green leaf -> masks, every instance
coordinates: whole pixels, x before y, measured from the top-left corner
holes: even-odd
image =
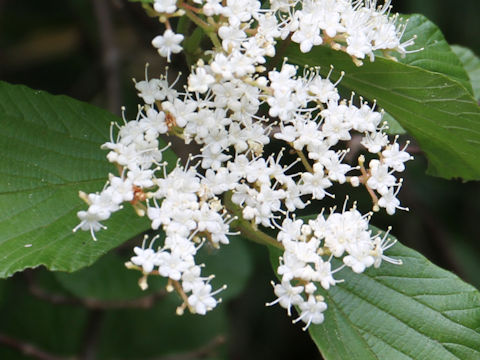
[[[468,74],[473,88],[475,98],[480,101],[480,58],[471,50],[467,48],[457,45],[453,45],[451,48],[459,58]]]
[[[395,265],[384,262],[379,269],[371,268],[361,274],[356,274],[346,268],[336,274],[335,278],[346,280],[327,291],[320,291],[329,307],[325,312],[325,321],[319,325],[311,325],[309,329],[310,335],[326,360],[413,359],[462,359],[466,360],[480,359],[480,293],[473,287],[465,283],[456,276],[434,265],[417,252],[398,243],[387,251],[387,256],[402,260],[404,265]],[[271,249],[272,263],[275,267],[278,262],[278,252]],[[337,268],[342,264],[336,260],[332,268]]]
[[[99,343],[99,359],[140,359],[145,358],[150,359],[155,356],[171,354],[179,354],[191,352],[204,347],[208,344],[225,337],[227,330],[226,307],[221,304],[205,316],[191,314],[187,312],[181,316],[174,314],[179,302],[172,293],[173,296],[168,296],[150,310],[125,310],[109,311],[104,320],[102,331],[102,337]],[[222,346],[219,344],[213,347],[211,356],[222,351]]]
[[[219,288],[224,285],[228,285],[226,289],[222,291],[219,295],[225,302],[237,296],[245,287],[250,277],[253,267],[252,261],[245,242],[248,240],[239,236],[229,236],[230,244],[221,246],[220,249],[213,249],[204,245],[196,258],[196,263],[205,263],[205,267],[202,271],[205,277],[213,273],[215,277],[211,282],[214,289]]]
[[[393,118],[390,114],[385,112],[382,120],[387,122],[388,124],[388,129],[386,130],[387,134],[393,135],[400,134],[405,134],[406,132],[398,122],[398,121]]]
[[[429,71],[447,75],[450,79],[455,80],[462,84],[472,96],[473,94],[472,86],[468,75],[462,63],[447,42],[440,29],[423,15],[416,14],[409,16],[402,17],[408,21],[407,27],[403,36],[404,41],[411,38],[416,37],[415,44],[412,49],[424,49],[420,51],[407,54],[404,58],[398,57],[400,62],[406,64],[422,68]]]
[[[334,64],[336,70],[346,72],[341,85],[372,101],[376,99],[379,107],[383,108],[410,134],[415,138],[429,159],[429,174],[449,179],[459,177],[468,180],[480,179],[480,162],[477,157],[480,144],[480,108],[466,88],[456,80],[439,73],[377,57],[374,63],[367,62],[361,67],[355,66],[348,55],[323,46],[314,47],[309,54],[301,54],[296,45],[291,45],[287,51],[289,61],[298,65],[321,66],[321,72],[324,76],[328,73],[330,64]],[[336,73],[330,77],[335,81],[340,75]]]
[[[190,352],[198,351],[198,358],[218,359],[225,351],[225,341],[227,330],[226,304],[221,304],[206,316],[186,314],[182,316],[176,316],[175,310],[180,301],[175,293],[170,294],[150,308],[111,310],[88,310],[81,306],[59,304],[33,297],[28,288],[27,284],[22,277],[17,276],[2,282],[7,284],[4,301],[0,306],[0,333],[9,335],[21,342],[25,342],[59,357],[79,358],[85,350],[85,340],[93,331],[98,344],[96,359],[130,359],[135,360],[156,358],[160,355],[175,354],[189,354],[188,358],[194,358]],[[33,282],[46,293],[50,294],[54,300],[58,294],[64,295],[61,285],[55,279],[57,274],[41,269],[31,273]],[[0,360],[13,360],[24,359],[19,351],[0,345]]]
[[[34,298],[28,291],[24,281],[15,281],[19,279],[8,280],[5,302],[0,308],[0,332],[22,341],[33,345],[45,351],[62,356],[75,354],[81,350],[83,332],[87,324],[87,309],[66,305],[55,304]],[[1,360],[14,359],[23,359],[18,350],[11,350],[3,344],[0,348],[0,356]]]
[[[205,33],[202,28],[198,27],[193,32],[184,42],[184,49],[189,52],[193,53],[201,51],[201,49],[199,49],[200,43],[205,35]]]
[[[145,296],[158,291],[166,287],[166,279],[160,276],[149,276],[148,281],[149,288],[143,292],[138,285],[138,280],[143,274],[139,271],[125,269],[124,263],[130,259],[126,256],[124,257],[110,252],[92,265],[70,274],[61,272],[55,273],[55,277],[64,288],[77,297],[108,301],[117,300],[129,300]],[[237,236],[231,236],[229,245],[222,245],[219,250],[204,245],[196,257],[197,264],[206,263],[201,273],[205,276],[216,275],[211,284],[215,290],[226,284],[227,288],[219,296],[225,301],[236,297],[244,288],[252,272],[252,262],[246,247],[245,240]]]
[[[192,34],[187,37],[183,43],[184,51],[185,57],[186,55],[187,64],[189,67],[193,66],[196,62],[202,55],[203,51],[201,47],[201,43],[205,36],[205,33],[201,27],[196,27]],[[186,16],[185,19],[189,19]]]
[[[5,298],[5,292],[6,280],[0,280],[0,307],[1,307]]]
[[[106,111],[64,96],[53,96],[44,92],[0,82],[0,170],[0,277],[7,277],[26,268],[44,265],[51,270],[74,271],[91,264],[108,251],[149,227],[147,219],[139,218],[128,204],[105,223],[110,229],[98,233],[98,242],[93,241],[88,232],[79,231],[73,235],[72,230],[78,223],[76,212],[87,207],[78,197],[78,191],[92,192],[99,191],[103,188],[109,172],[116,173],[115,168],[105,160],[106,153],[100,149],[100,145],[108,140],[110,122],[120,120]],[[170,152],[167,160],[174,161]]]
[[[138,280],[143,274],[139,271],[128,270],[124,264],[129,258],[124,258],[114,253],[109,253],[90,266],[70,274],[62,272],[55,273],[55,276],[59,283],[72,294],[81,298],[95,299],[105,301],[119,301],[130,300],[146,296],[162,289],[166,286],[166,280],[160,277],[151,276],[148,280],[149,288],[145,291],[141,290],[138,284]]]

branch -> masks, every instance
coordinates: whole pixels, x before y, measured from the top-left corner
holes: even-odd
[[[117,48],[115,45],[114,32],[111,15],[111,10],[107,0],[92,0],[93,7],[97,25],[99,30],[102,66],[106,84],[106,93],[108,110],[113,113],[118,114],[121,106],[120,81],[119,70],[119,53]]]
[[[454,253],[451,249],[452,243],[449,239],[448,233],[443,224],[442,220],[438,218],[424,202],[416,194],[415,187],[411,185],[409,181],[405,181],[402,188],[401,195],[407,204],[411,204],[410,208],[415,209],[416,215],[420,220],[423,228],[428,235],[426,239],[430,246],[436,250],[435,255],[442,266],[452,271],[461,278],[465,279],[467,278],[463,264],[456,259]]]
[[[65,305],[76,305],[85,307],[89,309],[98,310],[120,309],[127,308],[138,308],[147,309],[152,307],[159,300],[165,297],[167,291],[163,290],[137,299],[129,300],[120,300],[104,301],[95,299],[87,298],[84,299],[56,294],[48,292],[36,284],[31,274],[27,275],[28,288],[32,295],[42,300],[44,300],[54,304]]]
[[[97,357],[97,351],[98,345],[100,338],[100,334],[102,322],[104,315],[104,310],[95,309],[94,310],[90,310],[88,315],[87,326],[85,326],[83,333],[83,341],[81,354],[80,356],[80,360],[95,360]]]
[[[195,360],[210,357],[215,349],[226,342],[226,338],[222,335],[218,335],[205,345],[195,350],[188,352],[172,355],[163,356],[159,358],[153,359],[151,360]]]
[[[61,357],[47,352],[33,345],[14,338],[4,334],[0,334],[0,344],[2,344],[17,350],[23,354],[29,356],[42,360],[76,360],[76,357]]]
[[[242,214],[242,209],[231,200],[232,192],[230,191],[225,194],[224,200],[224,204],[227,209],[231,214],[237,218],[236,220],[232,221],[232,229],[240,231],[243,236],[252,241],[259,243],[263,245],[268,245],[279,249],[284,250],[284,248],[282,244],[274,238],[263,232],[257,228],[252,225],[249,221],[243,219]]]

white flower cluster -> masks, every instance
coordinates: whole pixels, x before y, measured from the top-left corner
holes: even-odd
[[[276,39],[290,39],[300,45],[300,50],[305,53],[309,52],[313,46],[324,44],[330,45],[335,49],[344,51],[356,59],[358,64],[367,56],[373,61],[375,51],[380,50],[386,53],[393,51],[403,55],[407,52],[406,48],[413,44],[413,39],[401,42],[406,25],[398,25],[397,16],[390,16],[391,0],[386,0],[383,5],[377,5],[377,0],[271,0],[269,9],[261,8],[261,2],[256,0],[228,0],[222,4],[221,0],[194,0],[193,2],[202,8],[194,8],[197,12],[207,16],[211,19],[216,16],[224,21],[208,22],[216,26],[225,51],[232,54],[232,48],[249,52],[259,60],[265,55],[274,56]],[[152,42],[160,54],[170,60],[171,53],[179,53],[182,49],[180,44],[185,37],[167,28],[164,34],[156,37]],[[185,10],[177,8],[176,0],[155,0],[154,9],[165,17],[185,14]],[[249,30],[254,30],[257,36],[249,38],[248,34]],[[253,21],[255,22],[256,29],[251,29]]]
[[[395,50],[403,54],[410,42],[400,43],[401,31],[389,15],[389,1],[377,8],[376,1],[318,0],[271,0],[271,9],[262,9],[258,0],[197,0],[190,4],[168,0],[156,0],[153,7],[167,24],[170,17],[186,14],[208,30],[215,47],[204,60],[199,60],[188,77],[188,86],[181,93],[164,77],[137,82],[136,87],[144,103],[135,119],[118,127],[118,135],[105,144],[103,148],[110,150],[106,158],[120,169],[120,177],[111,176],[101,194],[81,194],[89,206],[88,210],[79,212],[80,223],[75,229],[89,230],[92,234],[105,227],[100,223],[122,207],[122,202],[130,202],[140,215],[149,216],[152,230],[162,230],[166,236],[161,246],[147,246],[137,247],[128,266],[142,271],[144,275],[141,285],[145,287],[147,274],[161,275],[169,279],[169,289],[178,291],[184,301],[178,312],[187,308],[193,313],[204,314],[218,305],[210,284],[212,277],[201,277],[201,266],[194,261],[198,249],[205,244],[215,247],[226,244],[233,229],[242,232],[247,229],[250,237],[260,232],[259,226],[279,229],[276,246],[285,249],[278,272],[282,277],[282,283],[274,286],[277,300],[290,314],[292,305],[297,305],[301,315],[294,321],[317,324],[323,321],[323,312],[327,306],[318,291],[316,283],[326,290],[340,281],[333,279],[332,258],[342,259],[344,265],[358,274],[373,265],[378,267],[383,259],[393,263],[400,263],[383,255],[383,251],[393,245],[386,237],[372,236],[367,224],[372,213],[361,215],[355,207],[337,214],[333,209],[328,218],[321,215],[305,224],[302,220],[291,219],[290,214],[328,196],[334,197],[332,187],[334,183],[364,186],[372,198],[374,212],[384,208],[391,215],[401,206],[396,196],[402,184],[393,174],[404,170],[404,163],[412,158],[394,139],[392,143],[386,134],[381,112],[362,99],[342,100],[331,78],[333,67],[327,77],[322,77],[317,68],[300,70],[285,60],[280,69],[265,70],[266,57],[274,56],[276,40],[290,38],[299,43],[302,51],[325,42],[350,54],[356,59],[372,56],[375,49]],[[168,172],[159,139],[163,134],[179,136],[187,143],[194,142],[201,146],[199,154],[190,157],[185,165]],[[165,34],[154,39],[153,43],[166,58],[181,50],[182,35],[175,35],[168,25]],[[355,163],[346,161],[350,140],[356,134],[369,154],[368,167],[362,154]],[[272,141],[283,144],[282,151],[270,153],[265,146]]]
[[[306,223],[302,220],[286,218],[283,222],[277,237],[284,247],[285,251],[280,260],[280,264],[277,271],[282,278],[281,284],[274,284],[274,291],[278,298],[273,302],[266,305],[279,304],[286,309],[289,316],[291,315],[291,307],[297,305],[300,310],[299,317],[294,322],[301,320],[306,323],[305,330],[311,323],[318,324],[324,321],[323,312],[328,308],[322,295],[316,294],[318,283],[323,289],[328,290],[337,283],[343,281],[334,279],[333,274],[347,266],[357,273],[361,273],[372,265],[377,268],[381,265],[382,260],[399,265],[402,261],[385,256],[383,252],[396,243],[387,239],[388,231],[382,238],[379,234],[372,236],[368,222],[371,214],[363,215],[354,207],[347,211],[343,209],[342,213],[331,212],[329,216],[325,218],[322,214]],[[344,264],[332,270],[332,258],[342,258]]]
[[[182,297],[184,301],[176,310],[179,315],[183,313],[186,306],[193,313],[204,315],[215,307],[219,301],[214,296],[227,287],[225,286],[213,292],[210,282],[215,276],[201,277],[201,265],[196,265],[194,259],[197,250],[201,247],[202,243],[197,245],[189,239],[176,235],[165,238],[164,246],[153,250],[153,244],[159,236],[158,234],[151,242],[149,247],[145,249],[145,238],[143,246],[134,248],[135,256],[125,265],[129,268],[137,270],[139,266],[145,275],[140,280],[139,284],[142,289],[147,289],[147,275],[156,273],[169,279],[167,290],[171,291],[176,290]]]

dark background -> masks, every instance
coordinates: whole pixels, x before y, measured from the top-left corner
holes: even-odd
[[[0,4],[0,80],[49,91],[54,94],[64,94],[106,108],[118,115],[122,104],[135,111],[137,101],[131,78],[143,79],[145,62],[149,62],[152,77],[162,73],[165,65],[150,44],[151,39],[163,30],[158,22],[146,16],[138,3],[128,3],[122,0],[53,0],[49,1],[27,0],[2,0]],[[470,283],[480,287],[480,232],[478,228],[479,215],[480,187],[478,182],[447,181],[425,175],[426,159],[418,150],[413,161],[409,163],[401,196],[402,204],[413,210],[409,213],[401,212],[393,218],[375,217],[376,224],[384,228],[389,224],[393,224],[393,233],[406,245],[419,251],[441,267],[451,270]],[[316,348],[300,326],[291,326],[291,321],[280,307],[265,308],[263,304],[274,299],[269,283],[273,276],[263,249],[249,244],[255,262],[254,273],[244,294],[226,305],[231,325],[223,351],[232,359],[319,359]],[[71,349],[79,349],[83,359],[95,359],[95,340],[102,332],[102,321],[84,323],[86,318],[101,319],[97,313],[83,312],[72,317],[72,326],[83,328],[85,333],[91,333],[89,346],[93,349],[89,354],[81,340],[71,339],[72,344],[62,346],[31,335],[25,328],[35,326],[48,330],[52,319],[39,317],[34,300],[26,300],[25,317],[34,318],[24,322],[22,316],[6,317],[13,309],[17,296],[23,299],[33,296],[26,290],[32,274],[21,274],[8,281],[9,294],[0,294],[0,359],[27,359],[40,357],[23,356],[1,337],[2,332],[16,337],[17,345],[26,339],[38,347],[72,356]],[[438,25],[450,43],[467,46],[480,54],[480,2],[476,0],[453,1],[447,0],[395,0],[393,10],[405,13],[423,13]],[[176,56],[171,68],[184,68],[185,62]],[[157,334],[150,334],[145,343],[155,343]],[[15,324],[8,324],[2,319],[15,319]],[[2,307],[2,297],[10,299]]]

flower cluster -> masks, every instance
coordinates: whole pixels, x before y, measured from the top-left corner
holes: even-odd
[[[327,218],[321,214],[305,223],[301,220],[286,218],[281,225],[277,238],[282,244],[285,250],[277,270],[281,278],[281,284],[274,284],[274,291],[278,298],[267,306],[279,303],[291,316],[291,307],[297,305],[300,310],[299,316],[294,322],[301,320],[306,323],[305,330],[311,323],[320,324],[324,318],[323,313],[327,307],[322,295],[316,294],[318,285],[327,290],[342,280],[334,279],[333,274],[347,266],[355,273],[361,273],[367,268],[371,266],[378,268],[383,260],[395,264],[401,264],[401,260],[390,258],[382,253],[395,243],[387,238],[388,232],[382,237],[378,234],[372,236],[368,223],[371,214],[363,215],[354,207],[347,211],[343,209],[342,214],[332,211]],[[332,258],[342,259],[343,264],[332,270]]]
[[[413,44],[414,38],[401,42],[406,25],[398,25],[398,15],[390,16],[391,0],[385,1],[383,5],[377,5],[377,0],[270,0],[270,8],[262,8],[259,0],[227,0],[224,5],[220,0],[192,0],[198,7],[185,6],[183,2],[178,3],[174,0],[154,0],[154,10],[162,14],[163,21],[175,16],[201,14],[213,20],[205,23],[215,28],[221,41],[222,48],[227,53],[238,57],[236,63],[246,66],[252,65],[252,61],[244,63],[239,55],[249,53],[252,60],[263,63],[263,56],[274,56],[276,40],[290,39],[300,45],[300,51],[307,53],[315,46],[325,44],[346,52],[353,57],[357,64],[361,64],[361,60],[368,56],[372,61],[375,56],[374,51],[380,50],[387,54],[393,51],[403,55],[407,52],[406,48]],[[180,45],[184,38],[182,34],[175,34],[169,27],[165,33],[154,38],[151,44],[158,49],[159,54],[170,60],[171,53],[179,53],[182,49]],[[252,32],[256,36],[249,36]]]
[[[74,229],[90,230],[95,240],[95,232],[105,227],[100,223],[129,201],[140,215],[150,218],[152,229],[162,231],[163,243],[155,248],[156,236],[149,244],[134,248],[135,254],[127,266],[144,272],[141,284],[145,288],[147,275],[160,275],[169,279],[168,289],[176,290],[184,301],[177,312],[187,309],[201,315],[217,306],[216,294],[210,284],[212,276],[202,277],[201,266],[195,262],[195,255],[202,245],[217,247],[229,244],[228,236],[240,231],[256,237],[264,226],[278,230],[277,239],[270,238],[277,247],[284,249],[278,272],[283,281],[275,286],[276,301],[290,312],[293,305],[298,307],[300,315],[295,321],[319,324],[327,307],[319,288],[327,290],[341,280],[333,279],[334,272],[346,267],[359,274],[372,265],[378,267],[383,260],[400,263],[382,254],[393,244],[386,236],[372,235],[367,224],[373,213],[361,214],[355,207],[338,213],[333,208],[328,216],[319,215],[306,223],[290,214],[326,197],[335,197],[333,184],[364,186],[372,198],[372,211],[384,208],[389,215],[401,208],[397,196],[402,183],[395,175],[411,157],[398,143],[398,137],[391,142],[385,132],[387,127],[375,105],[360,98],[341,99],[336,87],[339,83],[331,80],[333,67],[325,78],[318,68],[299,69],[285,60],[279,69],[266,69],[267,57],[276,56],[276,41],[289,39],[300,44],[300,51],[307,52],[315,45],[326,44],[350,54],[357,63],[367,55],[373,60],[375,50],[396,51],[403,55],[411,41],[401,42],[403,26],[396,26],[396,16],[389,17],[389,1],[378,7],[376,1],[318,0],[272,0],[267,10],[256,0],[194,0],[190,3],[170,0],[155,0],[153,8],[168,27],[164,34],[156,37],[152,43],[168,61],[173,53],[180,53],[183,36],[172,32],[169,18],[187,15],[209,35],[214,47],[193,67],[183,91],[176,89],[165,76],[136,82],[137,93],[144,103],[135,119],[116,127],[112,125],[111,140],[102,146],[109,151],[107,159],[118,166],[120,176],[111,175],[102,192],[82,196],[89,205],[88,211],[79,211],[80,224]],[[200,146],[199,154],[190,157],[184,167],[179,161],[173,170],[168,172],[160,139],[161,135],[173,135]],[[367,165],[365,155],[347,157],[353,138],[359,138],[369,160]],[[273,142],[283,150],[273,153],[267,145]],[[344,264],[332,270],[333,259],[342,260]]]

